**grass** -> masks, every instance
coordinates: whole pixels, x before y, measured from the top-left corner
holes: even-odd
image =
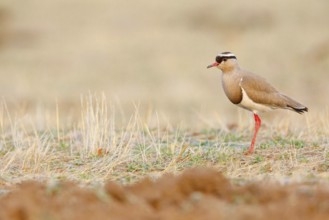
[[[1,107],[0,170],[1,176],[0,185],[8,185],[29,179],[45,180],[54,179],[68,179],[86,183],[99,182],[110,179],[125,183],[133,182],[145,176],[156,178],[168,172],[178,172],[192,166],[205,166],[214,167],[230,178],[243,180],[266,179],[272,179],[280,181],[297,181],[309,179],[328,181],[329,177],[328,172],[329,168],[328,135],[329,130],[320,126],[326,119],[322,116],[317,115],[318,121],[307,115],[309,122],[308,127],[297,132],[291,132],[289,128],[271,127],[273,133],[287,133],[271,137],[264,133],[269,129],[262,129],[257,140],[256,153],[247,157],[243,153],[248,146],[253,130],[249,128],[248,121],[231,131],[209,128],[198,129],[193,130],[176,126],[163,126],[158,118],[155,125],[150,126],[140,115],[139,109],[126,121],[120,119],[113,106],[109,103],[104,95],[99,96],[89,95],[81,99],[80,118],[65,128],[61,123],[69,116],[62,116],[59,108],[54,115],[54,124],[48,124],[46,129],[40,130],[36,129],[38,121],[33,121],[29,114],[22,117],[17,117],[10,114],[3,100]]]

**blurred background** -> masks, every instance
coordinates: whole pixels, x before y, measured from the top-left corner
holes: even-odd
[[[227,100],[221,88],[220,71],[216,69],[206,69],[207,65],[213,62],[217,52],[230,51],[236,54],[242,67],[264,77],[281,91],[308,106],[312,112],[328,107],[329,79],[329,0],[310,1],[304,0],[276,0],[258,1],[230,0],[178,1],[174,0],[160,1],[141,0],[137,1],[102,0],[25,0],[0,0],[0,95],[8,102],[18,106],[46,106],[58,102],[63,109],[70,109],[80,105],[80,95],[102,91],[109,99],[117,101],[122,109],[134,109],[134,105],[138,105],[142,111],[152,109],[162,112],[171,120],[193,119],[195,117],[207,118],[215,114],[227,117],[227,121],[234,120],[239,110]]]

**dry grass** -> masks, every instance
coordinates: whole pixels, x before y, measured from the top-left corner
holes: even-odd
[[[1,128],[2,132],[0,146],[1,185],[8,185],[28,179],[72,179],[81,182],[95,182],[110,179],[126,183],[134,181],[147,175],[157,177],[167,172],[178,172],[188,167],[199,166],[207,166],[214,167],[223,172],[229,177],[240,180],[273,179],[283,181],[328,180],[329,161],[328,142],[329,144],[328,111],[320,115],[305,115],[307,124],[304,128],[294,128],[292,123],[275,123],[271,127],[265,124],[259,135],[256,153],[250,156],[243,155],[244,149],[248,147],[252,132],[252,127],[242,114],[241,124],[235,125],[233,129],[215,129],[206,127],[193,129],[175,126],[170,126],[162,121],[155,113],[146,118],[139,115],[138,107],[129,119],[124,120],[116,113],[115,106],[108,101],[104,95],[90,95],[81,98],[81,109],[80,118],[69,127],[64,126],[60,123],[71,116],[60,114],[60,108],[54,115],[56,123],[46,125],[47,129],[41,130],[36,129],[36,121],[31,120],[30,115],[23,117],[15,117],[8,112],[4,100],[1,106]]]

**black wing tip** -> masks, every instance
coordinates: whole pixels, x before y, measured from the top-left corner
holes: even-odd
[[[288,105],[287,107],[300,114],[303,114],[304,112],[308,112],[308,108],[306,107],[298,107],[300,108],[293,107]]]

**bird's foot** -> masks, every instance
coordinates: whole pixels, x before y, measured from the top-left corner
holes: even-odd
[[[248,151],[244,152],[244,155],[248,156],[253,154],[254,151],[250,149]]]

